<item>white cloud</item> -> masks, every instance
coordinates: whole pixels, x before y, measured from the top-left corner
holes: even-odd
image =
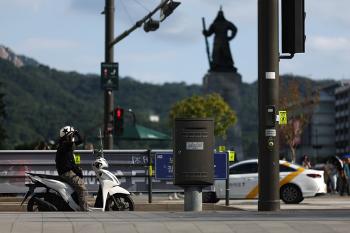
[[[42,8],[47,1],[43,0],[13,0],[9,1],[1,1],[0,3],[0,7],[6,7],[6,8],[10,6],[14,7],[18,7],[23,8],[37,12]]]
[[[165,61],[169,60],[173,60],[177,58],[178,58],[178,53],[175,51],[162,51],[158,52],[149,53],[141,52],[143,53],[137,52],[130,52],[125,54],[121,59],[123,61],[127,63],[136,63],[147,64],[145,63],[154,64],[158,64]]]
[[[240,29],[243,27],[251,29],[252,24],[257,24],[257,14],[256,16],[257,8],[256,0],[235,1],[229,0],[216,1],[210,0],[188,0],[186,1],[182,1],[182,3],[171,16],[160,25],[160,30],[154,33],[154,37],[163,40],[169,41],[178,44],[192,44],[197,42],[202,39],[202,26],[201,17],[205,17],[207,22],[207,28],[216,16],[221,3],[226,16],[229,21],[233,21]],[[193,11],[199,9],[201,11]]]
[[[203,4],[203,1],[207,6],[208,4],[208,10],[210,9],[211,11],[216,10],[212,13],[217,13],[215,12],[219,10],[219,6],[222,5],[224,13],[229,16],[231,16],[227,18],[233,17],[235,20],[243,22],[250,22],[254,21],[255,22],[257,18],[257,0],[221,0],[217,1],[209,0],[195,0],[197,5],[199,6]],[[210,12],[206,12],[204,13],[208,13]],[[217,9],[214,8],[217,7]]]
[[[42,38],[29,38],[25,40],[24,40],[20,46],[22,48],[26,48],[27,51],[35,51],[42,50],[40,51],[51,50],[72,49],[79,47],[79,44],[73,41],[69,40],[60,39]]]
[[[310,40],[309,44],[311,49],[322,52],[333,53],[345,52],[349,52],[350,48],[350,38],[342,37],[334,37],[318,36],[314,36],[316,37],[311,37]]]
[[[159,31],[156,32],[152,35],[156,38],[169,42],[173,42],[177,44],[184,44],[196,42],[201,36],[201,32],[200,21],[188,23],[188,17],[182,12],[175,12],[174,15],[162,23],[161,23]]]
[[[105,3],[105,1],[103,0],[71,0],[70,6],[72,10],[80,11],[88,13],[96,13],[103,10]]]
[[[350,38],[343,36],[309,36],[306,45],[306,54],[299,54],[292,60],[281,61],[281,73],[291,73],[304,75],[316,79],[323,79],[328,78],[336,79],[349,78],[350,76],[348,69],[350,62]]]
[[[335,26],[340,23],[344,25],[349,25],[350,23],[349,10],[350,4],[349,0],[308,0],[304,2],[306,6],[307,19],[327,23],[327,22]]]
[[[258,0],[178,0],[182,3],[171,16],[162,23],[158,31],[146,34],[140,28],[116,47],[116,61],[120,59],[123,75],[130,75],[142,80],[156,80],[160,82],[185,77],[187,82],[197,82],[206,71],[207,65],[204,43],[202,33],[201,17],[206,17],[208,27],[216,16],[221,4],[227,19],[234,22],[239,31],[236,38],[231,44],[232,52],[237,66],[245,81],[252,81],[256,79],[257,59],[257,8]],[[54,67],[66,69],[77,69],[81,72],[95,72],[98,68],[98,63],[103,57],[103,35],[104,25],[103,16],[99,14],[103,9],[106,0],[0,0],[0,8],[1,42],[12,46],[14,50],[35,58]],[[350,76],[349,66],[350,60],[350,19],[348,11],[350,4],[350,0],[306,0],[306,17],[306,54],[297,54],[293,60],[281,61],[281,73],[288,72],[316,77],[335,77]],[[139,19],[149,12],[143,8],[152,10],[161,0],[116,0],[116,36],[128,28]],[[159,12],[153,17],[158,20]],[[209,43],[212,50],[212,36]],[[92,58],[86,61],[81,57]],[[72,25],[80,29],[75,31]]]

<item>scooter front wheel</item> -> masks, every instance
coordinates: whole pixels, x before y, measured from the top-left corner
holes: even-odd
[[[130,195],[120,194],[116,193],[115,195],[109,196],[106,202],[105,212],[106,211],[133,211],[134,209],[134,203]]]

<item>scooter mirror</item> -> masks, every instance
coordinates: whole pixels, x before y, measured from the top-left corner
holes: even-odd
[[[93,155],[95,155],[97,157],[103,157],[103,150],[94,149],[93,151]]]

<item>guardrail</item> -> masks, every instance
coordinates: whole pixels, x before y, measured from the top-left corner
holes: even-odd
[[[160,153],[172,152],[172,150],[104,150],[105,157],[109,164],[108,170],[115,174],[121,182],[121,186],[131,192],[147,192],[149,195],[149,202],[152,202],[152,192],[174,192],[183,191],[179,187],[175,186],[172,181],[156,180],[153,175],[155,154]],[[53,175],[57,175],[55,164],[56,151],[52,150],[27,150],[23,151],[17,150],[5,150],[0,152],[0,193],[5,194],[22,194],[27,191],[27,187],[25,186],[26,178],[25,172],[29,172]],[[94,171],[91,166],[95,158],[92,150],[78,150],[74,153],[80,155],[80,165],[83,170],[84,180],[89,192],[94,193],[98,191],[98,186]]]

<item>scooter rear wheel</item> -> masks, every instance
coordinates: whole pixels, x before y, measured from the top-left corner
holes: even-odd
[[[35,194],[35,195],[31,197],[27,204],[27,211],[30,212],[36,212],[43,211],[40,205],[41,204],[37,202],[36,198],[43,198],[43,194]]]
[[[130,196],[129,195],[121,194],[115,194],[113,195],[108,197],[106,204],[105,211],[133,211],[134,209],[134,203]]]

